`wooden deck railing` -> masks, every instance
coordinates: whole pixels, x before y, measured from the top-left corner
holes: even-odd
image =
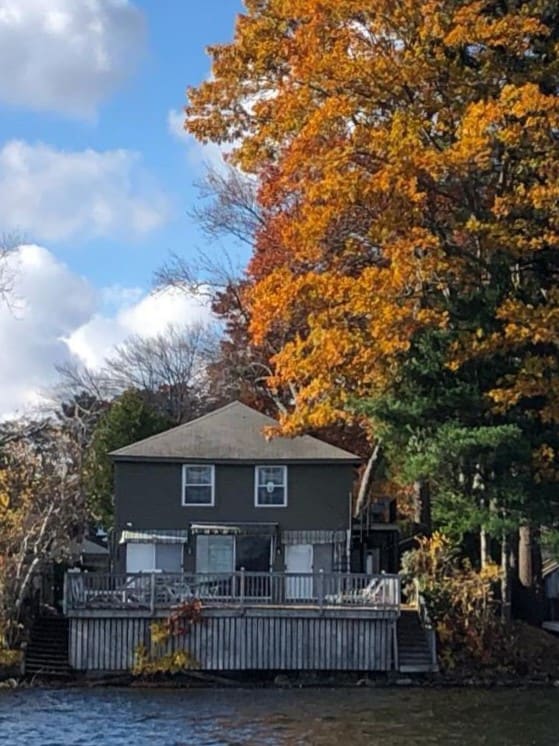
[[[67,613],[75,610],[108,609],[149,610],[152,614],[156,609],[169,608],[182,602],[197,598],[211,606],[286,606],[317,605],[321,607],[357,607],[398,612],[400,605],[400,580],[398,575],[373,575],[318,572],[314,574],[249,572],[242,570],[237,572],[202,574],[171,574],[158,572],[130,574],[109,574],[68,572],[65,578],[64,607]]]

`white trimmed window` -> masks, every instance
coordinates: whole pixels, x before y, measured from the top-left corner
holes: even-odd
[[[215,469],[213,465],[190,465],[184,464],[182,471],[182,502],[183,506],[197,506],[212,507],[215,503]]]
[[[287,466],[256,466],[255,477],[255,503],[256,507],[287,507]]]
[[[159,571],[169,573],[180,573],[182,568],[183,544],[177,543],[157,543],[129,542],[126,546],[126,573],[150,572]]]

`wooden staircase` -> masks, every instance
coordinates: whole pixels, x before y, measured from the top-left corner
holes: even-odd
[[[71,670],[68,663],[68,620],[60,616],[44,616],[37,618],[31,630],[30,640],[25,653],[25,675],[29,677],[40,676],[51,678],[70,678]]]
[[[438,667],[432,655],[427,632],[421,625],[418,612],[414,609],[407,609],[403,608],[397,626],[398,653],[399,671],[403,673],[428,673],[437,671]]]

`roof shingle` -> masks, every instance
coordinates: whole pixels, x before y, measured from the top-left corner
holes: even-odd
[[[178,459],[188,461],[198,460],[215,462],[226,461],[317,461],[360,462],[359,456],[307,435],[293,438],[278,437],[267,439],[263,433],[264,428],[277,424],[275,420],[237,401],[216,410],[197,419],[112,452],[111,456],[118,460],[155,459]]]

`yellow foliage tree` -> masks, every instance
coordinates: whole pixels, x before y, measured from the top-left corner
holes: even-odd
[[[23,625],[29,621],[26,617],[26,606],[32,594],[34,581],[49,563],[61,560],[69,556],[73,542],[84,533],[86,517],[79,472],[80,454],[74,442],[59,427],[41,427],[39,435],[31,436],[24,431],[0,450],[0,589],[0,645],[12,646],[20,640]]]

